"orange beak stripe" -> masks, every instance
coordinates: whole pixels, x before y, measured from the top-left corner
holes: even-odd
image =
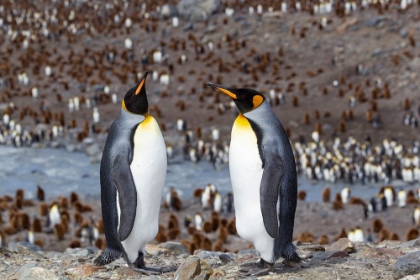
[[[234,99],[237,99],[236,95],[225,89],[221,88],[216,88],[225,94],[229,96]]]
[[[143,79],[136,90],[135,94],[138,95],[144,84],[145,80]]]

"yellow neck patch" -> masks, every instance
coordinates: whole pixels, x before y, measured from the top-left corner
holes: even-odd
[[[248,120],[243,114],[239,114],[234,123],[234,126],[240,128],[246,128],[250,127],[250,124]]]
[[[128,112],[127,108],[126,107],[124,99],[122,101],[122,105],[121,105],[123,109],[127,111]]]
[[[261,105],[264,100],[262,96],[258,95],[255,95],[253,98],[253,109],[254,109]]]

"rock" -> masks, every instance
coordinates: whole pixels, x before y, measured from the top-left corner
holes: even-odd
[[[333,258],[341,258],[350,256],[345,252],[343,251],[332,251],[324,252],[318,251],[320,252],[315,252],[313,253],[313,257],[321,260],[327,260]]]
[[[346,238],[340,238],[340,239],[332,244],[328,247],[327,246],[327,251],[342,251],[347,253],[351,253],[356,251],[356,249],[354,245],[351,241]]]
[[[159,244],[159,247],[166,249],[172,253],[174,255],[181,255],[185,254],[190,255],[190,254],[186,247],[180,243],[176,242],[167,242]]]
[[[392,270],[394,279],[399,279],[409,275],[419,274],[420,272],[420,251],[416,251],[416,252],[409,253],[399,258],[398,259],[394,265]]]
[[[185,20],[190,21],[200,21],[205,20],[212,14],[218,10],[220,6],[220,0],[182,0],[178,2],[177,8],[179,13]]]
[[[101,153],[101,148],[100,150],[99,144],[95,143],[86,147],[85,151],[88,156],[93,156],[98,154]]]
[[[371,55],[373,57],[379,56],[383,54],[384,52],[384,50],[380,48],[378,48],[374,50]]]
[[[220,261],[221,259],[222,264],[225,264],[231,261],[232,259],[229,255],[225,254],[220,254],[219,257]]]
[[[50,259],[57,259],[62,257],[63,253],[60,252],[56,252],[53,251],[46,253],[45,256],[46,257]]]
[[[399,246],[400,248],[413,247],[420,247],[420,238],[412,240],[411,240],[407,242],[403,243]],[[420,62],[420,59],[419,60]]]
[[[174,278],[175,279],[200,279],[205,280],[210,278],[210,276],[213,272],[212,268],[204,261],[199,258],[200,257],[194,256],[190,256],[185,262],[181,264],[181,265],[175,273]]]
[[[376,26],[381,22],[387,20],[387,16],[381,16],[371,19],[367,20],[365,23],[366,27],[367,26],[373,27]]]
[[[406,38],[408,36],[408,32],[407,29],[403,28],[401,29],[400,29],[399,33],[401,37]]]
[[[194,30],[194,24],[192,23],[187,23],[185,26],[184,24],[183,31],[189,31]]]
[[[242,250],[237,253],[237,255],[241,256],[246,255],[258,255],[258,253],[256,249],[245,249],[247,250]]]
[[[46,279],[53,280],[59,280],[59,277],[58,277],[53,273],[51,271],[44,268],[35,266],[35,264],[27,264],[20,268],[18,272],[20,275],[18,279],[21,280],[42,280]]]

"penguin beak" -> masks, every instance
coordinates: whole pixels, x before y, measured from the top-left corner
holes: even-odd
[[[237,98],[236,94],[233,93],[226,88],[222,86],[216,84],[210,83],[206,83],[206,85],[210,86],[217,89],[223,93],[231,97],[231,98],[236,100]]]
[[[150,71],[146,71],[143,75],[143,76],[140,83],[135,92],[136,95],[138,95],[143,87],[147,76],[149,72]]]

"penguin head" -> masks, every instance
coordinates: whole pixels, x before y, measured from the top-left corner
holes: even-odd
[[[122,102],[122,108],[129,112],[133,114],[142,115],[148,113],[148,101],[146,93],[146,89],[145,84],[146,78],[149,72],[146,71],[143,76],[139,84],[128,91],[125,95]]]
[[[205,83],[209,86],[213,87],[217,89],[223,93],[231,97],[237,106],[240,112],[244,114],[253,110],[260,106],[264,102],[265,98],[261,93],[253,89],[247,88],[239,88],[237,89],[233,88],[229,88],[219,85],[211,83]]]

